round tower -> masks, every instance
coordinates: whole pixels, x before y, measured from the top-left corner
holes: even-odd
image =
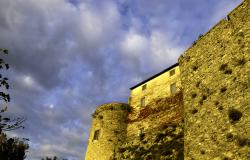
[[[127,125],[126,121],[128,112],[130,108],[128,104],[120,103],[110,103],[108,104],[104,104],[98,107],[92,116],[92,125],[89,138],[88,141],[87,152],[86,150],[85,160],[111,160],[114,156],[116,148],[117,150],[118,145],[123,143],[123,142],[126,138],[126,131]]]

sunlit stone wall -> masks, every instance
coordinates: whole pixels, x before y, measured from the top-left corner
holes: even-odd
[[[230,160],[228,159],[243,160],[250,159],[249,155],[250,111],[250,50],[250,5],[249,0],[247,0],[234,10],[203,36],[198,39],[191,48],[186,51],[183,56],[179,58],[179,64],[181,72],[181,81],[183,89],[184,101],[185,130],[184,134],[185,148],[185,160]]]
[[[129,107],[127,104],[119,103],[111,103],[109,104],[105,104],[98,107],[93,115],[92,124],[92,126],[88,142],[88,147],[86,153],[85,160],[108,160],[113,159],[116,148],[124,142],[126,138],[126,134],[127,122],[126,124],[127,115]],[[95,132],[97,131],[99,130],[98,136],[97,134],[95,138]]]
[[[168,158],[177,159],[182,157],[183,138],[183,107],[184,109],[184,160],[245,160],[250,159],[249,155],[250,111],[250,103],[249,105],[250,94],[250,4],[249,0],[245,0],[243,3],[222,20],[208,32],[197,40],[179,59],[179,65],[164,72],[146,82],[131,89],[131,93],[129,103],[132,108],[131,112],[128,105],[120,103],[105,104],[97,108],[93,116],[92,127],[89,138],[85,160],[110,160],[116,157],[128,159],[135,159],[139,157],[147,157],[150,159]],[[170,85],[176,82],[176,94],[171,95]],[[173,147],[179,146],[176,149],[166,148],[172,145],[173,138],[176,143]],[[140,136],[140,129],[144,130],[145,136],[142,140]],[[95,141],[94,134],[99,129],[99,135]],[[175,74],[170,77],[170,72],[175,68]],[[144,106],[141,106],[141,100],[145,96]],[[144,84],[148,85],[143,89]]]
[[[171,95],[171,84],[177,83],[176,84],[176,92],[180,91],[181,84],[180,83],[180,73],[179,66],[176,64],[174,67],[169,70],[167,70],[163,73],[144,83],[136,87],[131,89],[130,97],[129,99],[129,103],[133,110],[133,114],[130,114],[130,118],[132,119],[137,117],[139,112],[139,111],[144,108],[140,105],[143,97],[145,102],[145,106],[147,105],[155,99],[158,99],[168,97]],[[173,69],[175,73],[172,75],[170,75],[170,72],[173,71]],[[142,87],[146,85],[146,89]]]

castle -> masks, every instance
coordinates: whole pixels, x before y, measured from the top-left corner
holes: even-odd
[[[131,88],[131,93],[127,104],[121,103],[116,103],[104,104],[98,107],[93,115],[92,126],[89,138],[85,159],[90,160],[136,159],[174,159],[197,160],[245,160],[250,159],[249,149],[250,143],[249,137],[250,129],[250,120],[249,116],[250,110],[250,29],[250,0],[244,0],[241,4],[230,13],[226,18],[222,20],[204,35],[200,36],[188,50],[180,57],[177,63],[156,75],[138,84]]]

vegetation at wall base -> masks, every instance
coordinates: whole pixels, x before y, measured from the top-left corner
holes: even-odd
[[[164,126],[160,126],[159,128],[155,128],[153,133],[147,133],[143,135],[142,139],[139,135],[139,142],[136,137],[133,138],[134,140],[122,145],[118,148],[116,153],[114,159],[121,160],[128,160],[126,159],[135,160],[150,160],[154,159],[177,160],[183,160],[184,158],[184,139],[183,122],[177,122],[179,123],[171,124],[167,124]]]

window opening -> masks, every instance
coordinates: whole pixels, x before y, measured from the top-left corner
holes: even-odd
[[[176,83],[174,83],[170,85],[170,88],[171,94],[175,94],[177,89],[176,87]]]
[[[141,107],[144,107],[145,105],[145,97],[141,98]]]
[[[98,140],[99,139],[100,131],[101,130],[96,130],[94,133],[93,141],[94,140]]]
[[[139,135],[143,134],[144,132],[144,128],[140,128],[139,131]]]
[[[139,134],[138,135],[141,141],[145,138],[145,135],[144,128],[142,128],[139,130]]]
[[[174,69],[170,71],[170,76],[173,76],[175,73],[175,69]]]

